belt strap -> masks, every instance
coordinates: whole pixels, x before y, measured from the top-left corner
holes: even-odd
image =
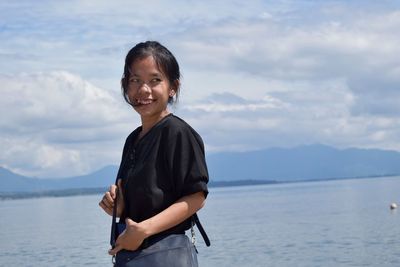
[[[201,224],[197,214],[196,212],[192,217],[199,230],[201,235],[202,235],[203,238],[207,247],[211,246],[209,245],[211,244],[209,239],[202,225]]]
[[[110,244],[112,248],[115,248],[116,236],[116,230],[117,232],[116,226],[116,222],[117,204],[118,199],[119,191],[118,193],[119,189],[117,183],[118,179],[116,179],[115,185],[117,186],[116,193],[116,198],[115,196],[113,211],[112,216],[111,233],[110,240]]]

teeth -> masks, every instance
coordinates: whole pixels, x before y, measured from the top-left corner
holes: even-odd
[[[136,100],[137,104],[141,104],[144,105],[152,103],[152,100],[150,99],[138,99]]]

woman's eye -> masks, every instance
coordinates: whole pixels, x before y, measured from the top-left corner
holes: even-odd
[[[129,82],[132,83],[138,83],[139,81],[139,79],[133,78],[129,79]]]
[[[157,83],[161,82],[161,79],[159,78],[154,78],[150,81],[153,83]]]

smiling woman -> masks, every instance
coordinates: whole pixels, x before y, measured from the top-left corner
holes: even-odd
[[[137,89],[140,84],[145,82],[140,80],[140,73],[136,73],[134,72],[141,71],[140,68],[134,66],[135,60],[143,61],[146,59],[148,69],[150,77],[150,81],[153,85],[162,81],[162,79],[166,80],[173,87],[175,100],[178,98],[180,85],[180,72],[179,65],[172,53],[168,49],[163,50],[158,47],[157,42],[139,43],[134,49],[131,49],[126,57],[123,77],[121,80],[122,89],[125,100],[129,103],[131,103],[127,94],[130,87],[132,87]],[[173,101],[173,94],[169,99],[170,105]]]
[[[180,81],[179,65],[172,53],[158,42],[150,41],[138,44],[129,51],[126,57],[123,77],[121,81],[123,96],[140,116],[142,124],[127,137],[116,182],[105,194],[99,204],[107,214],[120,217],[121,231],[115,232],[114,218],[113,222],[110,254],[116,257],[116,266],[198,266],[196,250],[184,232],[197,224],[206,241],[208,240],[199,222],[196,212],[203,207],[208,193],[207,185],[208,177],[203,141],[196,131],[185,122],[168,111],[168,104],[172,102],[179,91]]]

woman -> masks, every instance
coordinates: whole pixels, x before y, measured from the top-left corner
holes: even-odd
[[[139,43],[128,52],[125,61],[124,73],[121,82],[124,98],[140,116],[142,124],[127,137],[123,151],[122,159],[117,177],[118,187],[114,185],[105,194],[99,204],[104,211],[111,216],[115,204],[117,217],[126,222],[126,229],[118,237],[114,247],[109,251],[109,255],[116,255],[117,266],[129,266],[129,259],[133,258],[157,242],[169,245],[175,242],[187,244],[188,258],[192,265],[185,262],[181,266],[197,266],[197,257],[190,254],[194,250],[184,232],[192,226],[192,216],[204,206],[208,191],[207,186],[208,176],[202,139],[186,122],[171,113],[167,106],[177,100],[180,90],[180,75],[179,66],[172,53],[158,42],[149,41],[143,43]],[[173,260],[173,266],[179,266],[178,259],[166,259],[160,266],[167,266],[166,262]],[[116,205],[114,200],[118,194]]]

